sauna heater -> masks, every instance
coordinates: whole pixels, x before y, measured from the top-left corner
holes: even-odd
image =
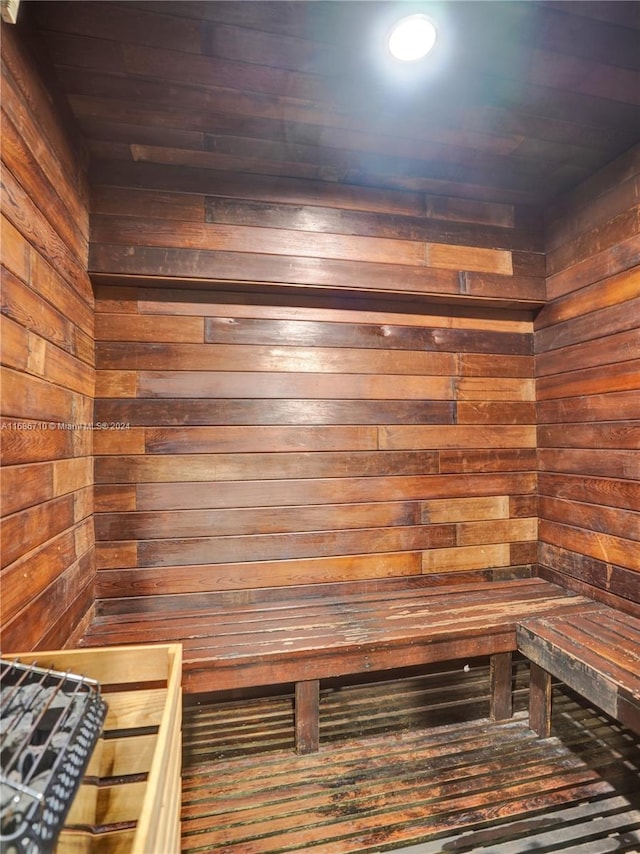
[[[103,725],[107,708],[96,681],[77,675],[0,659],[0,850],[5,854],[47,854],[52,851]]]

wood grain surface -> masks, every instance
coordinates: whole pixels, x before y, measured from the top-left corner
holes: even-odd
[[[4,651],[62,646],[93,607],[95,563],[92,517],[93,509],[92,432],[94,381],[93,296],[86,270],[89,237],[88,188],[79,138],[69,128],[62,100],[51,84],[51,70],[42,74],[21,29],[2,25],[2,92],[3,247],[2,388],[2,602],[0,606]]]
[[[637,244],[638,197],[636,191],[639,164],[633,151],[629,155],[549,210],[549,302],[537,317],[535,337],[538,407],[540,560],[543,571],[550,577],[578,587],[610,603],[633,612],[640,601],[640,495],[638,488],[640,465],[640,258],[630,249]]]
[[[362,312],[336,306],[331,298],[306,302],[300,309],[259,298],[220,304],[215,293],[103,288],[97,291],[97,422],[106,426],[94,435],[99,582],[97,594],[113,603],[121,596],[152,598],[169,592],[188,597],[232,588],[277,588],[304,579],[309,583],[468,571],[489,571],[496,566],[531,568],[533,551],[511,547],[533,543],[536,537],[534,496],[535,446],[532,326],[519,319],[509,320],[500,311],[399,313],[371,307]]]

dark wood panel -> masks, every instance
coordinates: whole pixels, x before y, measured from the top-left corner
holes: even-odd
[[[0,218],[3,247],[3,254],[2,261],[3,267],[10,271],[23,281],[28,281],[30,276],[31,260],[30,246],[18,229],[1,213]]]
[[[635,175],[627,178],[622,177],[612,186],[599,196],[589,199],[589,203],[578,208],[574,206],[567,217],[566,205],[559,204],[552,207],[547,214],[547,248],[552,251],[577,238],[582,234],[612,219],[638,202],[640,198],[639,187]]]
[[[471,297],[488,300],[513,300],[514,304],[531,302],[535,307],[544,305],[546,290],[542,274],[529,272],[530,266],[518,263],[524,260],[514,254],[513,260],[514,266],[514,273],[510,276],[479,272],[462,271],[459,275],[462,293]]]
[[[615,595],[640,603],[640,578],[636,572],[627,570],[620,566],[616,566],[607,561],[586,557],[576,552],[548,543],[542,543],[539,556],[541,564],[554,569],[584,583],[609,592]]]
[[[545,255],[541,253],[518,251],[513,251],[512,256],[513,274],[517,276],[531,277],[537,279],[541,285],[540,279],[545,276]]]
[[[551,577],[619,607],[635,583],[635,602],[638,598],[635,564],[638,497],[635,493],[640,470],[634,458],[638,440],[637,370],[634,365],[637,324],[637,278],[631,238],[627,236],[635,215],[632,207],[620,209],[621,201],[634,202],[635,189],[612,190],[613,183],[593,179],[592,189],[601,194],[592,208],[578,192],[568,205],[560,206],[549,233],[556,236],[556,248],[550,263],[549,295],[557,298],[539,315],[536,336],[536,369],[539,375],[539,467],[541,564]],[[625,184],[628,159],[606,171]],[[612,380],[600,385],[597,374]],[[614,593],[610,586],[624,579]]]
[[[608,422],[602,421],[597,423],[572,425],[571,430],[567,430],[566,425],[548,426],[542,426],[538,428],[538,447],[559,448],[563,447],[578,448],[613,448],[634,450],[640,448],[640,424],[632,422]]]
[[[292,427],[277,426],[241,427],[145,428],[143,449],[146,454],[165,454],[252,453],[258,448],[264,453],[311,451],[319,452],[330,451],[369,451],[378,449],[378,429],[372,426],[338,426],[319,425],[311,427],[298,426]]]
[[[27,372],[84,395],[93,395],[93,367],[83,359],[90,354],[82,351],[93,349],[93,342],[76,328],[71,330],[71,337],[75,345],[79,343],[82,358],[78,358],[32,332],[5,316],[1,319],[2,351],[2,361],[5,366],[21,372]],[[26,303],[30,302],[31,291],[27,291]],[[37,311],[40,303],[36,299],[35,306]]]
[[[385,576],[405,578],[420,572],[419,552],[385,553],[383,565],[378,555],[298,559],[294,561],[266,561],[262,562],[181,567],[179,575],[171,568],[101,570],[98,575],[96,592],[100,599],[108,600],[101,605],[103,611],[118,611],[120,603],[111,601],[123,596],[145,597],[146,601],[153,602],[155,597],[179,594],[184,606],[186,597],[195,592],[199,598],[209,590],[228,591],[266,588],[282,594],[282,589],[292,585],[338,583],[343,586],[356,579],[367,579],[371,583],[382,570]]]
[[[340,548],[370,553],[373,578],[393,574],[375,540],[383,528],[414,526],[423,517],[378,516],[387,501],[397,502],[394,511],[429,497],[499,496],[534,492],[534,453],[521,456],[521,444],[533,440],[534,404],[509,412],[507,405],[533,393],[528,384],[532,371],[530,324],[492,312],[440,314],[387,312],[373,302],[363,303],[364,315],[354,311],[354,303],[304,299],[299,308],[278,296],[242,302],[229,291],[232,310],[226,317],[215,293],[144,290],[105,293],[108,314],[100,316],[99,332],[107,340],[99,346],[99,388],[109,395],[137,395],[97,401],[99,419],[131,423],[128,435],[99,434],[94,441],[97,455],[96,475],[109,489],[102,495],[98,484],[98,559],[101,573],[141,567],[158,564],[148,551],[163,542],[172,550],[163,583],[174,589],[170,576],[202,562],[214,567],[204,553],[212,533],[224,543],[244,532],[234,549],[258,549],[250,537],[301,537],[306,525],[346,535],[350,529],[370,532],[370,542],[334,547],[335,561],[347,560]],[[437,475],[439,455],[415,457],[389,457],[376,431],[354,427],[358,424],[448,425],[454,433],[433,435],[438,445],[471,446],[464,457],[444,460],[452,475]],[[206,344],[158,343],[149,324],[140,335],[136,310],[165,323],[168,332],[171,318],[192,321],[194,314],[221,330],[220,340],[205,336]],[[487,394],[498,397],[496,409],[485,408],[483,438],[471,427],[457,427],[456,396],[482,399]],[[233,578],[242,589],[272,582],[265,577],[221,574],[209,569],[210,589],[229,589]],[[494,526],[493,535],[516,541],[530,532]],[[465,377],[454,387],[451,380],[462,369],[459,348],[470,354]],[[504,430],[514,431],[515,454],[504,449]],[[274,585],[290,583],[292,569],[274,573]],[[235,396],[219,403],[201,394],[224,391]],[[468,551],[475,546],[458,546],[455,539],[436,551]],[[275,559],[287,562],[289,545],[282,541]],[[472,542],[489,534],[471,530],[461,533]],[[500,562],[510,562],[509,542],[500,547]],[[243,553],[242,562],[266,559],[263,553]],[[313,550],[297,557],[305,562],[323,559]],[[142,397],[161,390],[173,397],[157,400]],[[356,393],[377,395],[377,402],[352,399]],[[118,344],[108,339],[134,337],[141,343]],[[442,557],[443,571],[461,570],[451,559],[448,566]],[[123,298],[127,314],[119,314],[115,297]],[[403,401],[398,397],[416,391],[421,399]],[[447,394],[448,400],[424,400],[425,395]],[[363,439],[372,450],[368,461],[361,451]],[[194,540],[202,541],[196,558],[190,550]],[[472,471],[462,484],[454,472]],[[392,546],[414,554],[415,545]],[[451,509],[456,519],[467,519],[462,510]],[[477,445],[488,445],[495,450],[476,452]],[[131,573],[132,595],[140,595]],[[501,368],[499,351],[508,343]],[[438,347],[424,345],[427,334]],[[524,547],[514,557],[530,557]],[[209,507],[223,527],[216,527]],[[287,432],[286,423],[301,425]],[[330,424],[345,423],[337,432]],[[361,324],[363,316],[377,322]]]
[[[582,581],[577,578],[544,565],[539,565],[538,573],[541,578],[552,582],[582,595],[588,596],[597,602],[601,602],[622,612],[640,618],[640,606],[631,600],[611,593],[599,586],[589,584]],[[617,567],[612,569],[617,570]]]
[[[487,279],[483,273],[464,273],[461,279],[458,268],[446,269],[293,256],[260,255],[247,252],[227,252],[196,249],[164,249],[91,243],[89,268],[94,275],[146,277],[149,284],[156,285],[159,278],[169,280],[174,287],[175,281],[188,280],[189,287],[193,287],[193,280],[278,283],[300,286],[342,289],[352,295],[374,291],[394,293],[421,294],[437,297],[443,295],[459,295],[460,299],[471,304],[491,296],[493,303],[508,309],[520,306],[538,308],[543,302],[541,279],[524,275],[504,276]],[[478,281],[479,294],[474,298],[474,289]]]
[[[541,251],[540,237],[534,233],[519,232],[511,228],[479,227],[477,223],[458,223],[450,216],[445,220],[427,217],[403,216],[374,213],[367,214],[343,211],[325,207],[299,206],[250,202],[223,198],[207,197],[205,212],[207,222],[255,226],[306,231],[406,239],[416,241],[479,246],[477,247]]]
[[[74,456],[75,448],[73,430],[67,430],[51,429],[46,425],[31,421],[20,421],[13,419],[3,419],[0,423],[0,428],[2,432],[2,446],[0,450],[0,457],[3,466],[40,462],[48,460],[61,459]]]
[[[391,401],[315,400],[308,399],[298,400],[197,400],[181,399],[178,406],[176,400],[119,400],[104,399],[96,401],[95,415],[96,421],[111,423],[126,423],[137,426],[157,426],[256,425],[307,425],[403,423],[438,424],[455,424],[456,404],[452,401],[417,401],[395,400]],[[487,418],[487,423],[519,423],[532,423],[532,404],[496,404],[508,413],[501,418],[497,415]],[[529,408],[519,410],[519,406]]]
[[[614,189],[630,180],[636,180],[640,170],[640,150],[636,144],[631,144],[620,157],[614,159],[593,174],[585,181],[573,188],[571,192],[560,198],[552,205],[549,214],[550,221],[554,222],[553,231],[558,227],[555,221],[559,220],[566,221],[575,216]]]
[[[95,602],[93,581],[86,582],[87,577],[93,579],[94,569],[94,557],[93,553],[80,562],[79,570],[80,588],[73,599],[77,587],[67,587],[59,588],[60,599],[63,604],[71,603],[64,610],[56,611],[56,621],[46,632],[36,646],[42,650],[61,649],[66,643],[71,647],[79,642],[80,638],[91,622]]]
[[[72,564],[77,560],[80,554],[73,529],[67,529],[42,545],[26,557],[22,557],[11,565],[2,570],[3,597],[0,606],[3,625],[22,610],[31,600],[47,590],[50,584]],[[23,584],[26,572],[31,580],[30,586]],[[90,523],[84,522],[84,526]]]
[[[451,546],[455,544],[455,530],[451,525],[420,526],[313,533],[277,534],[185,540],[142,541],[137,544],[139,566],[187,565],[197,563],[221,563],[252,560],[287,559],[305,557],[366,553],[408,551]]]
[[[197,22],[173,17],[157,16],[132,8],[122,9],[122,16],[114,16],[108,7],[94,9],[79,7],[68,28],[68,21],[65,27],[74,33],[92,32],[95,22],[99,21],[99,30],[102,37],[117,41],[120,36],[135,43],[163,46],[176,50],[199,52],[200,48],[201,28]],[[55,13],[51,15],[51,10],[46,7],[42,10],[42,24],[56,30],[59,22]]]
[[[540,515],[546,520],[592,531],[601,532],[605,534],[636,541],[640,540],[640,513],[636,511],[605,507],[601,505],[582,503],[571,500],[563,499],[542,495],[539,500],[539,507]]]
[[[249,176],[239,173],[231,176],[227,173],[204,169],[175,167],[170,170],[153,163],[128,164],[124,162],[102,161],[95,167],[94,180],[98,183],[197,194],[204,192],[229,199],[253,199],[268,203],[306,206],[310,204],[343,210],[381,213],[387,216],[432,216],[439,219],[512,228],[514,217],[513,206],[475,201],[471,199],[446,198],[415,193],[315,181],[303,181],[257,175]],[[539,228],[539,221],[520,216],[528,234]],[[438,277],[443,284],[445,279],[440,270]],[[336,263],[329,263],[330,267],[338,269]]]
[[[49,153],[33,127],[32,120],[22,105],[18,105],[16,110],[11,111],[12,115],[2,110],[3,140],[2,157],[6,168],[20,178],[20,182],[30,198],[38,199],[47,209],[47,214],[59,235],[74,254],[81,257],[86,248],[88,240],[88,213],[72,190],[68,190],[59,169],[52,158],[46,158]],[[8,105],[7,110],[17,103],[11,99],[3,97],[3,102]]]
[[[96,339],[103,341],[154,342],[152,343],[187,342],[202,343],[204,334],[203,329],[204,320],[198,317],[146,317],[137,315],[121,314],[97,314],[95,328]]]
[[[582,343],[536,355],[536,369],[539,377],[553,375],[563,371],[573,371],[596,366],[606,366],[630,359],[640,359],[640,337],[635,328],[628,331]]]
[[[622,392],[640,388],[640,360],[626,361],[608,365],[604,376],[601,366],[578,371],[540,378],[537,383],[538,397],[540,401],[556,398],[580,397],[597,394]]]
[[[599,253],[610,249],[636,235],[640,229],[640,208],[637,204],[625,210],[612,219],[595,227],[583,232],[573,240],[547,253],[547,272],[551,277],[576,263]]]
[[[459,361],[459,373],[463,376],[487,376],[510,377],[534,377],[534,361],[530,357],[522,356],[503,357],[497,360],[493,354],[460,354]]]
[[[340,321],[359,325],[363,324],[465,329],[531,334],[533,314],[526,308],[483,303],[451,302],[445,298],[430,297],[426,300],[414,295],[392,295],[328,289],[320,291],[269,286],[265,284],[250,288],[239,282],[188,283],[186,289],[177,285],[159,288],[155,281],[153,287],[140,287],[138,295],[139,314],[202,316],[222,318],[244,318],[295,321],[332,322]],[[140,285],[140,280],[134,276],[116,280],[121,284]],[[98,280],[112,286],[115,281],[111,276],[100,276]]]
[[[632,152],[595,176],[551,211],[549,230],[551,241],[549,292],[552,301],[537,319],[536,356],[540,402],[538,406],[540,549],[541,572],[548,577],[615,607],[630,612],[640,600],[640,581],[637,540],[640,535],[637,449],[640,439],[638,398],[637,344],[638,322],[638,259],[634,257],[637,227],[637,154]],[[601,385],[597,374],[611,381]]]
[[[31,115],[35,120],[36,134],[40,128],[42,137],[37,145],[49,148],[53,158],[51,169],[58,172],[59,177],[64,176],[69,185],[74,188],[80,202],[86,202],[88,193],[81,170],[84,155],[82,143],[73,132],[73,122],[64,96],[54,82],[49,58],[27,32],[30,23],[21,21],[21,28],[6,28],[2,46],[2,58],[6,68],[6,91],[12,91],[12,99],[18,98],[26,104]],[[8,111],[12,108],[3,97],[3,105]]]
[[[53,225],[42,216],[34,201],[11,172],[6,168],[3,172],[2,194],[1,194],[4,213],[17,229],[21,231],[26,238],[60,273],[80,291],[88,294],[89,290],[82,262],[60,237]]]
[[[136,492],[136,488],[134,485],[108,484],[94,485],[94,497],[95,513],[103,513],[121,511],[132,511],[137,509]],[[142,505],[139,509],[146,509]]]
[[[285,340],[276,346],[246,345],[241,347],[231,344],[172,344],[150,343],[103,344],[99,349],[97,369],[146,371],[150,370],[197,371],[251,371],[322,372],[342,374],[404,374],[453,375],[458,372],[454,354],[429,351],[371,350],[293,346]],[[533,368],[532,359],[514,357],[506,363],[504,377],[513,363],[513,376],[522,375],[521,361]]]
[[[510,355],[532,355],[532,336],[515,333],[470,329],[432,328],[392,325],[362,325],[355,328],[339,323],[320,323],[309,321],[299,321],[293,325],[285,321],[249,319],[207,318],[205,322],[205,340],[210,343],[224,343],[228,341],[245,344],[277,344],[285,340],[290,344],[306,346],[351,347],[421,350],[486,353]]]
[[[3,543],[2,600],[3,650],[29,649],[43,642],[63,646],[91,606],[94,580],[91,469],[87,463],[91,448],[91,432],[73,428],[91,424],[93,387],[93,295],[86,271],[88,240],[87,189],[82,146],[69,121],[68,107],[56,88],[55,74],[23,16],[17,26],[2,28],[3,143],[2,147],[3,197],[3,280],[3,414],[2,539]]]
[[[559,450],[553,449],[541,449],[539,453],[539,462],[541,471],[546,471],[607,477],[637,479],[640,474],[640,460],[635,450],[579,450],[564,448]]]
[[[635,510],[640,506],[640,482],[625,479],[586,477],[582,475],[569,475],[549,472],[545,473],[539,473],[538,488],[541,495],[555,496],[560,499],[574,500],[580,502],[591,502],[599,505],[620,507],[624,509]]]
[[[640,28],[640,20],[635,3],[631,2],[624,2],[616,3],[613,7],[610,3],[602,4],[595,4],[587,0],[576,0],[571,7],[573,13],[597,20],[606,21],[638,29]],[[546,4],[560,11],[566,10],[563,0],[549,0]]]
[[[330,197],[338,184],[369,185],[373,194],[386,187],[410,188],[420,204],[411,213],[425,213],[423,194],[484,200],[489,206],[505,201],[545,202],[591,173],[637,141],[639,129],[637,31],[625,18],[625,26],[544,6],[488,4],[482,15],[473,3],[450,7],[440,25],[444,36],[430,62],[404,69],[374,62],[363,41],[382,37],[391,22],[392,9],[357,3],[317,4],[298,14],[272,3],[243,4],[241,16],[230,7],[133,5],[118,10],[119,22],[105,21],[110,13],[100,6],[69,23],[64,4],[43,7],[37,20],[51,46],[59,77],[94,151],[131,161],[124,167],[183,163],[204,164],[218,172],[240,172],[244,181],[263,181],[271,171],[288,182],[275,201],[296,203],[296,176],[312,175]],[[218,189],[215,177],[195,190],[219,197],[239,194]],[[311,194],[300,193],[303,206],[316,201]],[[261,194],[244,193],[247,200],[264,201]],[[176,44],[168,42],[172,24],[176,32]]]
[[[536,350],[538,354],[614,334],[637,328],[637,318],[640,311],[640,298],[625,301],[605,309],[560,323],[541,330],[536,333]]]
[[[411,400],[429,399],[446,400],[455,397],[451,377],[373,375],[344,374],[346,375],[231,372],[176,372],[175,371],[139,372],[135,378],[136,392],[141,398],[234,398],[238,397],[266,399],[327,399],[386,400],[390,399]],[[114,380],[111,397],[123,397],[131,386],[128,375],[120,374],[124,382],[121,386]]]
[[[535,413],[536,407],[535,403],[523,401],[458,401],[456,423],[461,424],[534,424],[536,419]]]
[[[510,566],[515,567],[531,567],[537,563],[537,554],[538,544],[536,540],[532,542],[512,543],[509,544]],[[521,574],[516,577],[523,577]]]
[[[183,455],[176,457],[125,457],[96,459],[96,482],[101,483],[126,483],[135,482],[255,480],[258,474],[264,479],[351,477],[362,477],[396,475],[423,475],[427,473],[438,473],[438,452],[384,451],[386,452],[269,454],[254,453],[249,455]],[[525,465],[515,466],[513,470],[524,469]],[[498,459],[499,452],[489,455]],[[487,460],[484,465],[491,470]]]
[[[425,140],[417,149],[418,157],[405,157],[400,154],[385,154],[390,149],[399,149],[396,136],[380,144],[380,137],[369,137],[342,120],[328,132],[335,143],[324,148],[292,142],[295,136],[317,136],[317,120],[305,125],[306,117],[299,112],[291,121],[291,133],[285,142],[212,135],[230,126],[241,127],[241,133],[284,135],[272,110],[248,116],[240,112],[229,117],[229,104],[220,105],[221,112],[196,114],[186,106],[158,108],[131,98],[118,101],[118,119],[130,127],[129,144],[109,140],[122,138],[118,131],[104,130],[106,120],[114,114],[111,100],[97,94],[72,94],[69,99],[82,125],[86,127],[96,116],[101,118],[101,132],[93,131],[90,151],[94,159],[130,160],[190,168],[284,177],[307,181],[335,180],[373,187],[383,187],[437,194],[439,190],[484,202],[536,204],[541,196],[532,176],[544,161],[550,165],[561,188],[588,176],[591,168],[601,162],[600,144],[622,146],[634,143],[638,116],[632,116],[633,125],[617,132],[585,125],[586,111],[581,118],[585,142],[593,139],[596,149],[567,143],[565,138],[575,132],[575,124],[558,114],[552,117],[524,116],[524,123],[540,138],[549,123],[557,127],[554,143],[534,138],[508,165],[511,178],[501,171],[505,158],[481,152],[488,147],[486,132],[500,128],[490,122],[497,112],[504,134],[513,130],[513,110],[521,106],[514,100],[509,111],[486,107],[480,116],[473,110],[457,120],[469,125],[463,147]],[[171,148],[164,146],[179,128],[187,128],[190,139]],[[138,129],[148,124],[168,127],[168,140]],[[470,153],[466,144],[475,137],[480,140],[480,153],[462,163],[462,155]],[[198,136],[203,133],[209,150],[201,151]],[[341,149],[340,145],[357,146],[359,151]],[[575,159],[571,166],[561,162],[563,157]],[[368,153],[372,147],[383,148],[383,153]],[[485,177],[492,168],[496,177]],[[383,163],[384,177],[379,175]],[[587,110],[594,104],[591,98]]]
[[[158,112],[185,111],[182,127],[193,129],[205,127],[215,134],[215,122],[207,123],[208,110],[233,115],[274,119],[285,110],[289,122],[309,124],[312,135],[313,128],[370,131],[376,110],[388,128],[393,118],[383,89],[376,98],[371,96],[363,108],[361,94],[356,104],[345,105],[344,98],[335,95],[343,90],[333,85],[323,93],[322,102],[293,98],[285,91],[273,97],[265,97],[247,90],[232,90],[226,87],[189,87],[174,79],[168,92],[166,81],[137,76],[137,91],[147,104]],[[361,159],[335,158],[335,150],[324,151],[320,163],[349,174],[352,180],[355,175],[373,173],[380,183],[380,175],[387,177],[387,185],[398,185],[397,175],[415,175],[454,182],[482,185],[482,175],[490,173],[492,187],[521,190],[520,200],[535,198],[532,176],[536,176],[534,150],[509,158],[480,153],[465,162],[463,154],[469,145],[464,136],[450,137],[449,143],[429,141],[429,125],[420,114],[405,114],[409,138],[424,139],[423,154],[417,157],[405,156],[403,166],[376,162],[361,145],[357,148]],[[439,102],[430,97],[429,107],[440,122],[453,111],[458,114],[484,93],[486,102],[494,106],[519,106],[526,113],[533,113],[537,105],[539,117],[564,119],[579,125],[608,125],[626,119],[631,128],[636,129],[638,124],[637,105],[628,103],[614,104],[597,96],[520,83],[516,93],[513,80],[488,77],[477,67],[465,80],[453,74],[438,83]],[[77,101],[108,98],[117,100],[119,104],[137,106],[131,95],[131,83],[124,78],[87,70],[60,68],[59,73],[64,87],[73,100],[78,114],[83,115]],[[577,164],[586,164],[579,177],[586,177],[597,163],[590,151],[582,148],[578,144],[569,147]],[[261,139],[260,159],[269,160],[265,149],[271,140]],[[551,162],[558,162],[557,150],[546,153]],[[301,158],[290,156],[288,160],[297,165]],[[254,149],[242,152],[249,158]],[[492,168],[503,174],[491,175]],[[401,147],[394,155],[402,157]]]
[[[636,541],[595,531],[578,528],[541,519],[540,524],[540,539],[544,542],[599,560],[612,563],[636,572],[640,571],[640,555]]]
[[[75,422],[77,418],[76,396],[70,391],[34,377],[8,369],[2,369],[2,380],[3,409],[7,417],[46,422],[52,421],[70,424]]]
[[[635,390],[608,394],[599,394],[581,398],[571,398],[543,401],[538,404],[538,420],[540,424],[555,423],[562,423],[571,424],[583,421],[590,422],[618,418],[622,421],[635,420],[640,417],[640,398]]]
[[[632,269],[640,263],[640,236],[635,235],[615,245],[615,251],[607,249],[580,261],[571,267],[547,278],[547,291],[549,298],[556,298],[607,277],[626,270]]]
[[[45,502],[53,498],[53,466],[49,463],[37,464],[15,465],[5,468],[0,479],[0,502],[5,514],[8,515]]]
[[[210,195],[277,203],[326,205],[335,208],[405,215],[420,215],[425,211],[424,194],[319,181],[303,181],[291,178],[262,175],[231,174],[227,172],[189,167],[177,167],[170,170],[156,163],[135,163],[109,160],[93,162],[90,173],[92,184]]]
[[[278,507],[274,509],[255,508],[224,510],[170,510],[165,512],[101,514],[96,521],[96,540],[127,540],[172,539],[281,533],[294,533],[308,531],[333,531],[342,529],[377,528],[420,524],[420,502],[397,502],[390,503],[325,505],[321,507]]]
[[[65,569],[55,580],[47,591],[29,603],[19,616],[3,626],[3,641],[8,651],[22,651],[27,647],[48,649],[61,647],[70,636],[78,623],[91,607],[93,600],[93,589],[92,578],[93,562],[92,555],[87,555]]]
[[[3,290],[3,305],[5,314],[26,329],[35,333],[70,352],[74,352],[75,336],[75,327],[73,321],[42,300],[41,296],[27,285],[5,270],[3,270],[2,286]]]
[[[342,91],[338,85],[325,92],[324,105],[290,97],[288,92],[272,96],[215,86],[206,90],[172,81],[176,97],[166,90],[165,82],[139,76],[138,93],[144,93],[144,101],[135,100],[126,77],[61,67],[61,78],[79,118],[100,114],[100,104],[112,99],[118,100],[119,114],[132,124],[152,124],[152,114],[161,113],[170,127],[209,132],[221,153],[230,157],[237,153],[247,161],[248,169],[238,168],[238,157],[232,160],[235,171],[270,173],[270,164],[287,163],[285,175],[326,175],[332,171],[356,184],[361,177],[386,175],[386,186],[402,187],[405,176],[422,178],[421,184],[437,192],[436,180],[446,180],[451,185],[469,183],[468,196],[492,200],[490,192],[479,193],[479,188],[501,188],[503,193],[492,199],[535,200],[532,178],[541,145],[517,153],[503,139],[485,142],[481,134],[471,134],[480,141],[474,157],[465,161],[462,155],[471,148],[470,138],[424,121],[419,114],[405,117],[409,128],[401,141],[371,124],[372,110],[338,107],[334,93]],[[529,98],[543,97],[550,105],[547,118],[561,117],[562,106],[572,111],[575,122],[588,126],[588,113],[598,112],[599,124],[606,124],[612,112],[606,102],[580,94],[560,105],[558,93],[529,86]],[[579,144],[572,145],[566,141],[560,152],[573,154],[577,163],[592,167],[594,153]],[[480,80],[464,82],[474,90],[464,94],[450,78],[443,85],[454,91],[440,93],[442,98],[479,95]],[[486,80],[495,92],[494,106],[500,97],[513,101],[508,84]],[[286,111],[294,132],[283,140],[282,130],[277,128],[278,111]],[[614,111],[625,115],[634,130],[638,119],[634,105],[617,105]],[[541,151],[546,160],[558,165],[559,151],[548,146]],[[188,149],[171,149],[172,161],[186,164],[194,160],[180,158]],[[392,127],[386,102],[377,105],[388,115],[383,127]],[[404,170],[399,173],[392,157],[402,156]],[[316,173],[299,168],[309,163],[315,165]],[[209,159],[221,169],[221,158],[215,155]],[[510,160],[500,154],[510,147]],[[218,116],[232,116],[232,122],[221,120]],[[499,174],[484,178],[493,169]],[[512,174],[504,174],[508,163]]]
[[[498,449],[480,450],[444,450],[439,452],[441,473],[458,473],[512,471],[532,471],[536,469],[535,450],[502,450]]]
[[[1,561],[3,568],[17,560],[20,556],[42,544],[74,524],[74,501],[72,496],[65,496],[21,511],[2,520],[2,532],[3,548]]]
[[[537,495],[532,495],[524,494],[522,495],[511,495],[509,499],[509,513],[510,517],[533,517],[537,516]]]
[[[97,244],[178,248],[198,248],[210,251],[229,252],[257,252],[261,254],[334,259],[412,266],[425,266],[425,244],[416,241],[395,239],[378,240],[370,237],[315,233],[290,230],[220,225],[130,218],[120,218],[95,215],[92,219],[92,238]],[[495,251],[496,265],[501,256]],[[437,263],[429,266],[443,266]]]
[[[531,251],[542,251],[541,235],[535,228],[513,229],[513,208],[444,197],[431,197],[427,199],[421,216],[383,212],[352,211],[338,207],[258,202],[224,197],[100,186],[92,190],[92,209],[94,213],[185,221],[233,224],[317,232],[405,239],[432,242]],[[287,134],[295,131],[290,127]]]
[[[152,219],[165,219],[186,222],[202,222],[205,218],[205,207],[206,197],[202,194],[167,192],[152,190],[139,190],[132,188],[111,187],[98,185],[91,188],[91,214],[118,216],[131,216]]]
[[[393,474],[387,477],[348,477],[316,479],[238,481],[234,482],[140,483],[135,487],[135,499],[126,491],[127,506],[117,505],[120,510],[175,510],[195,508],[253,507],[358,502],[465,498],[471,496],[498,496],[509,494],[533,493],[535,489],[535,476],[532,472],[468,474],[462,481],[457,474],[447,475],[432,474],[408,476]],[[98,497],[105,488],[111,490],[115,487],[98,486]],[[104,500],[108,503],[110,492]],[[135,507],[129,504],[135,500]]]
[[[548,302],[536,317],[535,328],[539,329],[571,319],[578,319],[585,315],[616,306],[624,302],[638,297],[640,292],[635,271],[631,269],[605,278],[558,299]]]
[[[518,9],[509,11],[509,22],[512,28],[515,44],[512,49],[518,49],[522,43],[528,41],[529,34],[527,29],[513,26],[514,21],[526,20],[532,25],[536,22],[545,28],[540,37],[539,48],[570,57],[592,58],[599,62],[617,67],[638,69],[640,66],[634,45],[637,45],[637,34],[634,27],[620,26],[610,22],[610,15],[597,21],[579,14],[574,15],[564,6],[562,10],[557,10],[552,7],[544,7],[538,17],[534,9]],[[481,32],[489,27],[489,22],[483,20],[479,10],[473,9],[471,20],[477,23]],[[617,39],[620,39],[620,53],[617,52]],[[624,21],[628,24],[629,18],[625,16]],[[494,61],[492,55],[489,61]]]
[[[336,598],[345,595],[384,594],[394,598],[400,590],[408,594],[433,586],[443,580],[431,578],[412,572],[407,575],[403,573],[417,557],[417,553],[402,552],[398,553],[388,553],[389,560],[398,567],[398,574],[389,578],[372,578],[368,580],[357,577],[350,581],[330,581],[295,585],[295,596],[287,601],[297,601],[303,606],[320,597]],[[268,610],[282,600],[282,591],[277,587],[259,587],[233,592],[227,590],[202,592],[185,598],[171,596],[165,600],[168,613],[187,610],[193,613],[204,610],[216,611],[226,604],[235,612],[242,604],[251,606],[261,604]],[[347,575],[350,561],[356,567],[370,558],[365,555],[349,555],[342,558],[320,558],[309,561],[275,562],[259,562],[250,564],[195,566],[184,569],[185,573],[193,571],[201,575],[205,571],[224,573],[228,570],[242,573],[246,568],[249,573],[259,567],[268,568],[281,566],[284,571],[295,573],[295,567],[317,565],[319,569],[335,564]],[[147,614],[162,612],[158,602],[148,598],[144,603],[134,600],[126,601],[120,597],[114,601],[98,603],[97,614],[108,618],[119,613],[123,618],[137,620],[142,603]],[[150,576],[150,569],[138,569],[138,577],[143,584]],[[474,574],[473,578],[466,579],[460,583],[481,583],[487,580]],[[98,575],[106,579],[112,576],[109,570],[105,570]],[[157,567],[157,572],[163,577],[168,570]]]
[[[65,317],[74,319],[76,326],[76,354],[89,364],[93,364],[93,349],[82,342],[86,338],[93,346],[94,296],[88,276],[84,275],[81,280],[67,281],[57,268],[55,262],[33,252],[31,259],[29,284],[46,300],[56,307]]]
[[[457,424],[452,426],[421,426],[411,425],[383,426],[379,428],[379,447],[386,449],[453,448],[491,449],[496,448],[502,450],[513,448],[526,448],[535,446],[535,429],[534,425],[516,426],[507,425],[471,426]]]

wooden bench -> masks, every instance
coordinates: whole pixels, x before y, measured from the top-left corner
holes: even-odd
[[[491,714],[496,720],[511,717],[511,657],[516,648],[515,625],[527,616],[569,613],[594,607],[593,601],[541,579],[522,579],[500,582],[480,582],[432,587],[423,576],[419,586],[375,583],[339,596],[334,585],[326,595],[307,589],[298,596],[254,602],[249,594],[218,600],[215,609],[193,599],[193,608],[179,607],[178,597],[168,597],[163,610],[149,611],[134,602],[128,613],[99,613],[79,645],[87,646],[179,641],[183,644],[183,688],[191,693],[294,683],[296,747],[301,754],[316,751],[319,745],[319,679],[485,656],[491,656]]]
[[[640,620],[605,605],[580,613],[539,617],[522,620],[517,627],[517,647],[531,662],[530,713],[531,726],[541,737],[549,737],[551,729],[551,675],[556,677],[609,715],[634,731],[640,734]]]

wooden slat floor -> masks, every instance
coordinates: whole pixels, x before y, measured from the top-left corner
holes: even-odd
[[[516,720],[503,723],[488,722],[487,667],[474,661],[469,670],[407,677],[398,680],[324,687],[321,706],[321,752],[299,757],[294,752],[291,696],[217,702],[210,698],[189,698],[184,717],[183,851],[243,854],[310,851],[320,854],[397,851],[407,854],[487,854],[640,852],[640,740],[559,687],[554,698],[554,738],[537,740],[526,723],[526,665],[516,664]]]

